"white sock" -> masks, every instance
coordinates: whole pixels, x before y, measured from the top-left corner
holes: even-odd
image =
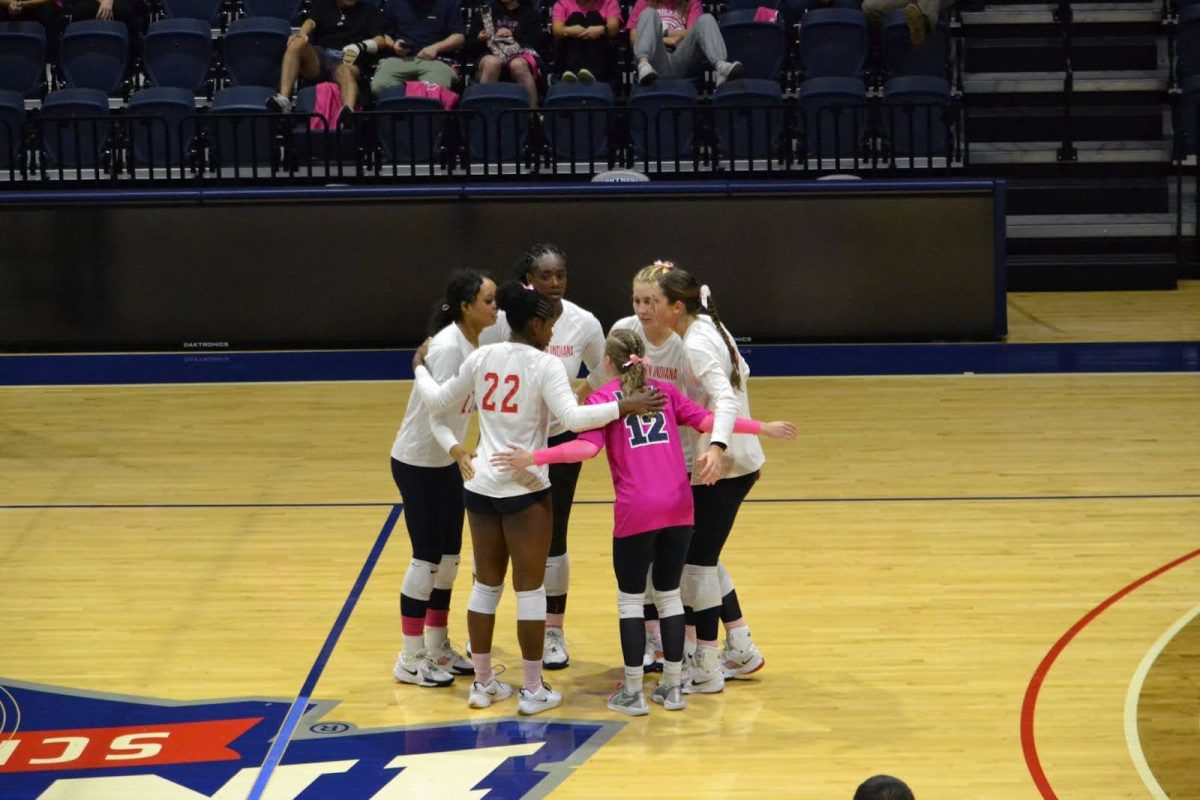
[[[740,650],[748,649],[752,643],[750,635],[750,629],[747,625],[728,630],[726,636],[728,644],[731,649]]]
[[[448,627],[426,627],[424,633],[424,639],[427,650],[431,652],[444,644],[448,639]]]
[[[625,686],[626,690],[632,693],[642,693],[643,689],[644,669],[640,666],[634,667],[624,666],[625,678]]]
[[[415,657],[425,650],[425,641],[423,636],[415,636],[403,635],[403,641],[402,650],[405,656]]]
[[[668,687],[680,685],[682,681],[681,676],[682,666],[682,662],[676,662],[664,661],[662,683]]]

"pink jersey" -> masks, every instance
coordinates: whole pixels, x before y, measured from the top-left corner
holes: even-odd
[[[694,520],[692,491],[680,441],[679,426],[697,427],[712,413],[689,399],[672,384],[651,380],[649,384],[654,385],[666,395],[666,403],[662,411],[651,415],[632,415],[610,422],[603,427],[580,433],[578,438],[601,448],[607,446],[607,455],[615,492],[614,519],[614,536],[620,538],[667,527],[692,525]],[[613,380],[599,388],[587,398],[586,405],[609,402],[621,397],[619,381]]]

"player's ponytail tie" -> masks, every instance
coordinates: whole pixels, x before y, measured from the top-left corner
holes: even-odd
[[[450,307],[449,304],[443,303],[441,306],[441,311],[445,312],[449,311]]]
[[[711,289],[705,284],[699,288],[699,302],[702,307],[707,310],[709,307],[709,301],[711,297]]]
[[[535,290],[533,285],[524,283],[520,283],[523,289],[529,292],[534,292]]]
[[[635,365],[649,366],[651,362],[649,358],[640,356],[635,354],[631,354],[626,362],[621,365],[622,370],[627,369]]]
[[[671,270],[675,268],[674,263],[670,261],[658,260],[653,261],[653,266],[661,268],[665,270]]]

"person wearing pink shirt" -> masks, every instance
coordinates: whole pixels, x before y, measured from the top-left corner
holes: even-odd
[[[556,62],[560,68],[562,81],[590,83],[597,81],[610,83],[615,75],[616,55],[615,38],[620,30],[621,10],[617,0],[556,0],[552,12],[552,31],[556,44]]]
[[[661,626],[664,654],[663,677],[650,698],[670,711],[685,708],[681,675],[684,643],[684,621],[680,582],[694,524],[694,504],[678,426],[711,432],[714,415],[669,383],[646,380],[647,362],[643,340],[633,331],[615,330],[607,338],[603,366],[612,379],[588,397],[586,404],[608,403],[633,394],[649,384],[667,399],[661,411],[613,420],[601,428],[581,433],[577,440],[532,452],[516,447],[494,453],[490,461],[497,468],[516,472],[544,464],[585,461],[607,446],[607,455],[615,491],[613,561],[618,587],[618,614],[625,678],[608,699],[609,709],[634,716],[649,713],[643,693],[645,635],[643,611],[649,569]],[[733,432],[790,440],[795,438],[795,426],[788,422],[760,422],[739,417]]]
[[[636,78],[639,84],[645,86],[651,84],[659,77],[678,79],[698,77],[707,65],[713,69],[717,87],[726,81],[739,79],[744,72],[741,62],[728,60],[726,46],[716,20],[711,14],[703,13],[700,0],[638,0],[630,13],[627,25],[637,64]]]

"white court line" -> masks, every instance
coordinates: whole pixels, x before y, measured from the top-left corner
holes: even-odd
[[[1134,674],[1127,692],[1124,711],[1124,723],[1127,745],[1136,769],[1143,782],[1155,800],[1169,800],[1168,796],[1157,781],[1147,762],[1142,748],[1138,731],[1138,703],[1146,677],[1155,662],[1165,648],[1181,630],[1200,614],[1200,604],[1198,604],[1172,625],[1154,644],[1146,654]]]
[[[3,692],[11,702],[14,710],[14,718],[13,727],[7,738],[10,740],[15,737],[19,730],[21,722],[21,712],[20,707],[14,696],[0,683],[0,692]],[[0,732],[3,732],[3,720],[0,718]],[[0,705],[0,712],[4,711],[2,705]]]

